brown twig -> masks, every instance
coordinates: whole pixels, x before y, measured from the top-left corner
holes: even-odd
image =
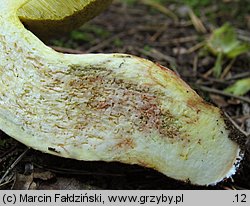
[[[243,134],[247,137],[249,135],[234,121],[225,111],[224,113],[225,115],[232,124]]]
[[[206,72],[206,73],[202,75],[203,77],[207,78],[212,74],[214,69],[212,68],[210,69]]]
[[[195,55],[193,62],[193,72],[197,73],[195,72],[197,72],[198,64],[198,55]]]
[[[0,188],[4,186],[9,184],[9,183],[13,181],[14,174],[12,175],[10,175],[12,176],[8,178],[8,180],[2,183],[0,183]]]
[[[171,68],[179,77],[180,75],[176,68],[176,62],[174,58],[170,56],[166,55],[155,49],[149,50],[151,51],[146,51],[142,49],[137,49],[139,52],[147,56],[155,59],[159,61],[163,60],[170,63],[171,64]]]
[[[0,181],[0,184],[2,184],[5,178],[9,173],[22,159],[27,152],[28,152],[29,148],[27,148],[17,159],[13,162],[2,177]]]
[[[220,79],[224,79],[230,71],[236,59],[237,58],[233,58],[230,62],[226,67],[221,75]]]
[[[202,21],[200,21],[202,20],[198,18],[192,10],[193,9],[189,9],[189,15],[192,22],[197,32],[204,33],[204,34],[208,32],[207,31]]]
[[[242,101],[246,102],[250,104],[250,99],[246,97],[237,96],[232,94],[228,93],[212,88],[211,88],[204,86],[199,86],[200,89],[207,92],[221,95],[229,97],[236,99],[238,99]]]
[[[174,63],[175,65],[176,61],[175,58],[174,58],[163,53],[156,49],[153,49],[150,51],[161,59],[171,63]]]
[[[167,16],[171,17],[175,22],[178,22],[178,16],[173,12],[159,3],[158,3],[153,0],[139,0],[144,4],[150,6],[155,9]]]
[[[199,38],[198,37],[197,35],[191,35],[193,36],[188,36],[177,38],[171,39],[167,41],[163,41],[158,43],[156,42],[151,45],[158,46],[164,46],[174,44],[186,43],[195,41]]]
[[[16,142],[15,144],[10,147],[12,148],[10,148],[6,151],[2,153],[4,154],[0,154],[0,164],[2,160],[2,159],[6,157],[7,155],[8,157],[10,153],[13,153],[13,150],[15,153],[14,149],[15,150],[17,146]]]
[[[226,85],[229,85],[230,83],[224,80],[219,79],[210,77],[208,77],[204,75],[197,74],[198,77],[203,79],[209,82],[210,84],[215,83]],[[199,84],[202,84],[200,81]],[[206,81],[205,83],[207,83]]]
[[[112,38],[107,39],[96,45],[87,50],[86,53],[90,53],[95,52],[102,49],[103,48],[112,43],[115,39],[120,38],[123,36],[124,36],[128,33],[126,32],[122,32],[118,34],[111,37]]]
[[[36,167],[44,169],[54,173],[64,174],[83,175],[87,175],[104,176],[117,176],[117,177],[121,176],[125,176],[125,174],[114,173],[100,172],[88,171],[78,170],[63,168],[55,167],[57,168],[41,165],[34,163],[34,164]]]
[[[161,28],[157,30],[156,31],[155,33],[152,37],[151,35],[150,41],[155,42],[166,30],[166,26]]]
[[[203,47],[204,47],[205,43],[205,41],[201,42],[188,49],[185,53],[188,54],[192,53]]]
[[[227,81],[239,79],[247,77],[250,77],[250,72],[245,72],[243,73],[237,74],[231,77],[227,78],[225,78],[225,81]]]

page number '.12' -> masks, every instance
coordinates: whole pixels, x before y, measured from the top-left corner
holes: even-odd
[[[235,198],[233,202],[240,203],[246,203],[247,202],[247,198],[246,194],[237,194],[234,196]]]

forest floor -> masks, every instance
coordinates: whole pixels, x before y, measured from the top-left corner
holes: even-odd
[[[249,136],[250,130],[250,104],[249,92],[241,97],[227,94],[224,89],[239,79],[250,77],[250,52],[246,53],[233,60],[225,59],[222,65],[222,74],[217,78],[213,76],[213,69],[216,59],[204,46],[208,38],[215,29],[229,21],[236,30],[239,39],[250,42],[250,5],[245,1],[220,1],[216,4],[200,5],[191,8],[181,3],[167,0],[160,4],[149,5],[146,1],[128,1],[116,0],[105,12],[80,28],[71,32],[69,36],[51,40],[45,43],[58,51],[66,53],[128,53],[148,59],[161,64],[173,70],[204,98],[219,107],[228,114],[233,122],[239,126],[240,130]],[[39,152],[28,148],[4,134],[0,132],[0,174],[1,180],[0,189],[136,189],[250,189],[250,155],[247,153],[239,171],[234,177],[215,186],[203,187],[194,186],[173,180],[155,171],[137,166],[133,166],[116,163],[92,162],[84,162],[61,158]]]

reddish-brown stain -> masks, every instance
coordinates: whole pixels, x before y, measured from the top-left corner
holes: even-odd
[[[212,105],[204,101],[201,97],[197,96],[193,96],[193,98],[189,98],[186,103],[188,104],[186,105],[196,111],[197,115],[198,114],[202,111],[200,110],[212,110],[216,108]]]
[[[99,102],[99,104],[97,106],[98,109],[106,109],[110,107],[112,105],[106,102]]]
[[[87,85],[84,85],[82,81],[80,80],[82,79],[74,79],[69,82],[69,86],[73,88],[74,89],[81,89],[85,87]]]
[[[165,67],[158,63],[155,64],[160,68],[160,69],[164,71],[169,72],[177,76],[176,73],[166,67]]]
[[[129,138],[125,138],[123,139],[118,143],[115,145],[115,149],[127,149],[125,150],[130,149],[134,149],[136,145],[135,144],[133,140],[134,139]]]
[[[132,123],[130,128],[123,133],[128,134],[133,130],[137,130],[146,134],[150,133],[153,131],[158,131],[162,138],[170,138],[172,139],[179,136],[179,132],[177,127],[173,125],[173,116],[165,111],[162,111],[158,97],[159,94],[155,94],[154,92],[150,92],[150,88],[144,85],[142,88],[135,84],[135,85],[128,83],[123,80],[97,76],[93,75],[89,75],[89,76],[71,80],[69,83],[70,88],[78,90],[72,95],[81,94],[83,97],[85,92],[87,96],[86,106],[76,105],[79,110],[91,109],[99,115],[104,115],[105,110],[109,109],[110,115],[115,118],[115,120],[119,125],[119,117],[126,118],[128,122]],[[126,136],[115,146],[118,148],[133,148],[134,144],[132,140]],[[175,73],[162,66],[158,67],[165,71],[160,71],[162,75],[164,75],[168,78],[167,72]],[[83,130],[87,127],[86,124],[79,124],[75,125],[75,129]],[[171,75],[171,78],[180,79],[175,75]],[[152,72],[152,79],[154,76]],[[156,80],[154,84],[157,84]],[[169,101],[173,101],[170,98]]]

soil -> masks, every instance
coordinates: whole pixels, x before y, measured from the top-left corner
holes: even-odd
[[[85,25],[66,36],[44,42],[56,50],[67,53],[128,53],[151,60],[174,70],[205,99],[219,107],[229,115],[234,123],[238,125],[241,131],[250,134],[250,104],[241,99],[230,97],[219,92],[240,78],[249,77],[250,59],[249,53],[240,56],[234,61],[233,65],[222,78],[214,78],[211,72],[216,58],[203,48],[201,42],[205,41],[213,29],[228,21],[236,28],[240,38],[250,42],[250,18],[247,8],[242,8],[248,3],[243,1],[226,1],[219,4],[212,4],[199,10],[197,18],[202,22],[205,28],[195,28],[194,23],[190,19],[187,6],[175,1],[167,1],[165,7],[174,12],[178,20],[151,6],[138,2],[131,5],[118,0],[113,3],[108,10]],[[191,185],[173,180],[155,171],[137,166],[126,165],[118,163],[90,162],[82,162],[69,159],[65,159],[43,153],[30,149],[9,137],[3,133],[0,133],[0,176],[7,175],[0,185],[0,189],[132,189],[241,189],[250,189],[250,147],[247,145],[247,152],[238,172],[232,179],[226,180],[215,186],[203,187]],[[229,13],[225,8],[235,7],[235,12]],[[223,64],[224,69],[229,64],[230,59]],[[243,97],[249,100],[249,93]],[[216,92],[208,90],[215,88]]]

